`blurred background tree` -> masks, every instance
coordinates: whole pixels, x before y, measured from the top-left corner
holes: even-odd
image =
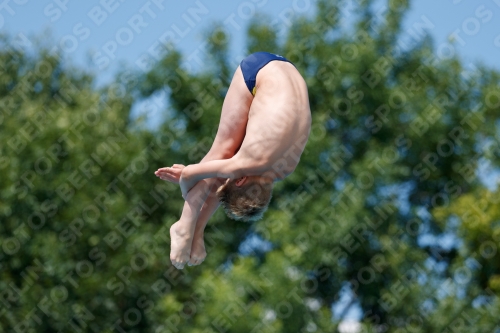
[[[318,0],[316,17],[296,17],[286,32],[276,30],[265,16],[258,16],[248,28],[247,53],[264,50],[284,55],[296,65],[308,84],[313,121],[311,137],[295,174],[276,186],[271,206],[264,219],[252,225],[231,221],[220,211],[215,214],[206,230],[207,260],[200,266],[177,271],[169,262],[169,226],[178,218],[183,202],[177,186],[161,182],[152,174],[158,167],[179,163],[197,163],[209,149],[218,124],[222,102],[234,70],[228,60],[229,37],[221,26],[215,25],[207,34],[206,70],[194,73],[183,67],[183,55],[171,46],[148,73],[121,72],[112,84],[96,90],[93,77],[42,48],[35,55],[15,47],[10,37],[3,37],[0,55],[0,171],[0,219],[0,332],[335,332],[341,322],[354,317],[360,324],[354,331],[379,332],[493,332],[498,329],[500,278],[498,247],[500,243],[498,193],[492,181],[500,159],[498,124],[500,109],[499,73],[485,67],[465,68],[459,59],[434,46],[430,37],[410,48],[401,42],[401,22],[408,8],[408,1],[390,1],[382,21],[371,13],[371,1],[361,1],[353,31],[345,31],[339,27],[340,3]],[[153,130],[129,113],[134,102],[165,92],[170,110],[163,123]]]

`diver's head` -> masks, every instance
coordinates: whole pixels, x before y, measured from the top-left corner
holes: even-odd
[[[219,187],[216,193],[219,200],[227,216],[235,220],[248,221],[256,221],[262,218],[263,214],[267,209],[272,195],[273,181],[271,178],[262,176],[245,176],[237,179],[228,179],[225,184]]]

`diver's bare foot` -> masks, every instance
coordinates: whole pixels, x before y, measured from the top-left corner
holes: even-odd
[[[193,241],[193,237],[189,233],[178,221],[171,226],[170,230],[171,244],[171,248],[170,259],[173,265],[178,269],[183,269],[185,265],[189,262],[191,255],[191,249]]]
[[[204,235],[202,230],[201,235],[195,232],[195,235],[193,239],[191,250],[191,255],[190,259],[188,263],[188,266],[193,266],[201,264],[205,259],[207,254],[205,249],[204,240]]]

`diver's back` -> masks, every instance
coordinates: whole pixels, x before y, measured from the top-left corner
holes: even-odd
[[[294,65],[288,62],[280,61],[272,61],[259,71],[256,82],[256,92],[250,108],[247,130],[241,149],[248,149],[247,153],[264,160],[270,165],[286,157],[289,172],[293,171],[305,146],[310,131],[311,117],[306,83]]]

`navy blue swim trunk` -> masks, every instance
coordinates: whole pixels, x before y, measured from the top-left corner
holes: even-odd
[[[290,62],[290,61],[282,56],[266,52],[257,52],[248,56],[241,61],[240,65],[244,78],[246,84],[250,92],[255,96],[256,88],[256,76],[260,69],[261,69],[271,61],[276,60]]]

